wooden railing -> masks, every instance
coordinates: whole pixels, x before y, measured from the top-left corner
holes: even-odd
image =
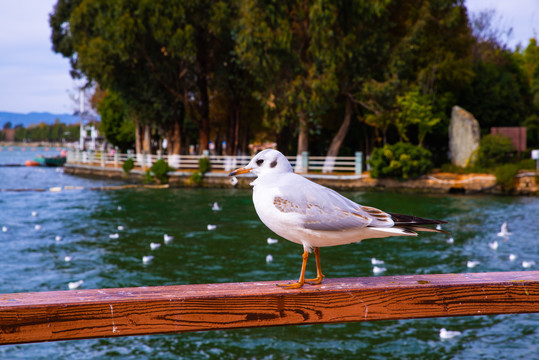
[[[199,168],[199,159],[206,156],[210,161],[211,166],[213,170],[223,171],[228,172],[245,165],[250,161],[251,156],[238,156],[216,155],[205,154],[201,155],[182,155],[140,154],[108,153],[88,151],[68,150],[67,163],[79,163],[103,167],[120,167],[127,159],[132,158],[135,162],[135,166],[142,168],[150,168],[158,159],[164,159],[172,167],[176,169],[182,169],[195,170]],[[362,152],[357,152],[355,156],[343,157],[318,157],[310,156],[306,153],[300,156],[288,156],[287,158],[295,170],[299,172],[306,172],[310,171],[327,173],[332,172],[341,172],[346,173],[361,174],[362,162]]]
[[[110,289],[79,290],[30,293],[0,294],[0,344],[11,344],[75,339],[152,334],[287,325],[352,322],[378,320],[525,313],[539,312],[539,271],[398,276],[337,279],[327,279],[320,285],[307,285],[297,290],[285,290],[270,282],[209,284]]]

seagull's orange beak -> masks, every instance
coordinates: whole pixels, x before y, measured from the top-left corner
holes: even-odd
[[[247,173],[251,171],[252,169],[253,168],[243,167],[235,170],[230,173],[229,172],[229,176],[235,176],[241,174]]]

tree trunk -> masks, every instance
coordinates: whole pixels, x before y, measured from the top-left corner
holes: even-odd
[[[150,125],[146,124],[144,125],[143,126],[143,134],[142,151],[147,154],[151,154],[151,138]]]
[[[307,164],[303,164],[303,158],[302,156],[303,152],[308,152],[308,137],[309,133],[308,124],[308,120],[305,115],[301,114],[299,120],[299,128],[298,145],[296,161],[296,172],[307,172]]]
[[[142,145],[141,130],[139,122],[137,117],[136,116],[134,120],[135,124],[135,137],[136,135],[135,144],[135,150],[136,154],[141,154],[142,150]]]
[[[171,138],[172,142],[173,143],[169,144],[169,149],[170,153],[168,154],[180,155],[181,153],[181,132],[180,127],[181,129],[180,119],[176,119],[174,122],[174,125]]]
[[[324,162],[323,169],[323,173],[332,172],[335,164],[335,159],[338,155],[341,146],[343,142],[346,137],[350,124],[353,111],[353,105],[351,99],[347,96],[345,107],[345,114],[344,119],[337,133],[333,138]]]

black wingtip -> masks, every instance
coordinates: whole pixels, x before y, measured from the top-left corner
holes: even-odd
[[[439,220],[428,219],[410,215],[406,215],[393,213],[388,213],[391,217],[395,224],[396,225],[430,225],[447,224],[447,221]]]

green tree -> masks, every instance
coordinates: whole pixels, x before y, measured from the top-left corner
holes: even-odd
[[[116,93],[109,91],[98,105],[98,111],[101,116],[100,130],[104,135],[108,142],[118,147],[120,151],[125,152],[133,147],[135,140],[135,135],[134,122],[129,120],[125,107],[120,96]]]
[[[396,122],[396,125],[402,140],[408,141],[407,128],[411,125],[417,125],[418,129],[418,142],[419,146],[422,146],[425,137],[440,120],[440,119],[433,116],[432,107],[428,98],[420,94],[417,88],[408,92],[402,96],[397,96],[397,103],[400,109]]]
[[[308,150],[308,143],[310,124],[318,122],[321,114],[326,110],[335,97],[338,90],[334,73],[332,69],[334,59],[325,55],[323,44],[324,38],[332,34],[326,30],[336,21],[336,10],[331,1],[319,1],[311,5],[301,1],[270,3],[254,0],[249,0],[242,3],[240,10],[236,50],[242,63],[257,81],[258,86],[254,94],[264,109],[265,118],[277,132],[287,131],[288,127],[296,128],[298,135],[297,154]]]

